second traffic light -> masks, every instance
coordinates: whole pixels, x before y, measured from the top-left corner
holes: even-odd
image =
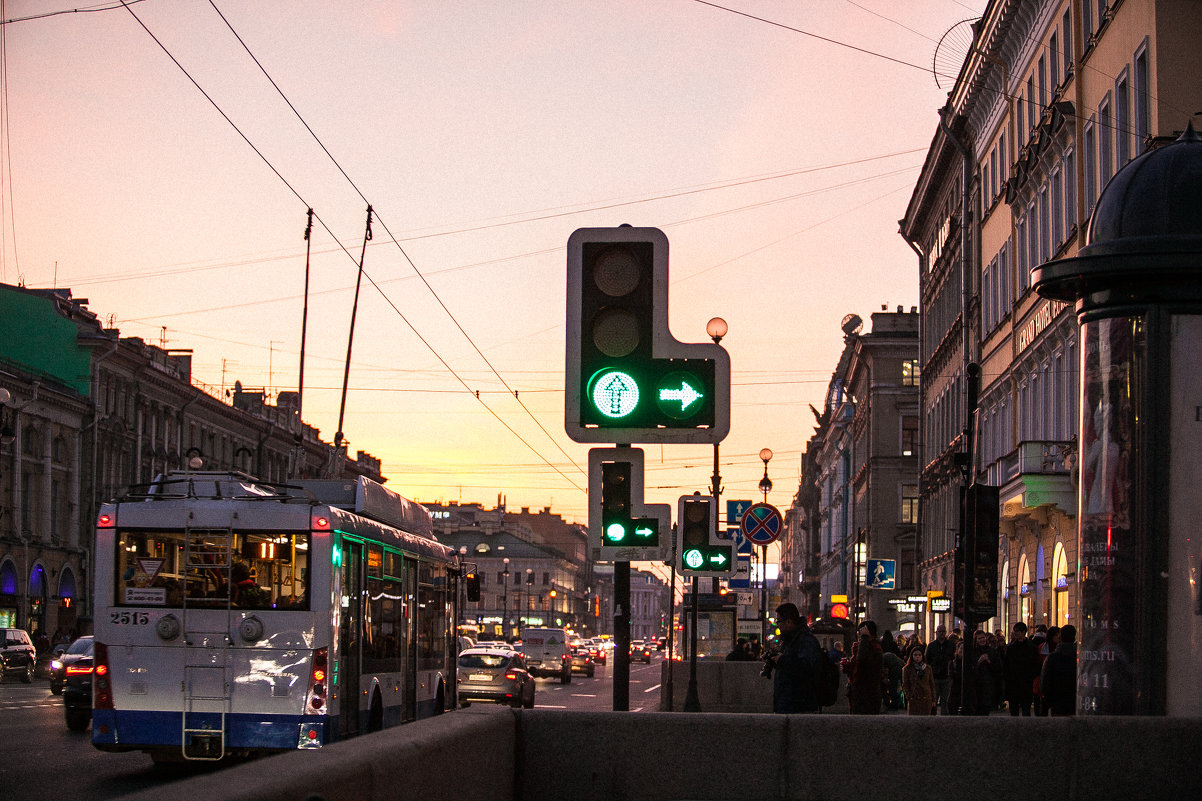
[[[595,448],[589,451],[589,544],[594,559],[604,561],[637,561],[663,559],[670,548],[669,538],[671,511],[666,505],[643,503],[644,454],[641,449],[625,447]]]
[[[678,566],[682,573],[687,575],[728,576],[734,569],[734,546],[732,542],[719,540],[717,536],[717,504],[713,497],[696,494],[691,496],[680,496],[678,503],[677,523],[678,543]]]

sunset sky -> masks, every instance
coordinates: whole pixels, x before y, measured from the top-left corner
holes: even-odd
[[[759,499],[760,448],[773,449],[771,503],[787,508],[796,490],[800,458],[842,345],[841,318],[917,304],[917,261],[897,231],[953,76],[931,74],[938,39],[959,22],[979,16],[986,0],[624,0],[620,2],[361,2],[152,0],[73,7],[68,0],[3,1],[2,282],[69,289],[122,335],[194,350],[193,379],[212,386],[295,390],[298,381],[307,208],[315,209],[303,416],[329,441],[335,435],[353,292],[369,202],[376,213],[359,304],[344,430],[351,448],[380,457],[391,488],[420,501],[506,502],[587,520],[587,450],[564,434],[565,245],[574,228],[627,224],[662,228],[671,242],[670,320],[676,339],[704,343],[706,321],[724,316],[732,365],[732,426],[720,452],[725,499]],[[711,446],[646,446],[646,501],[664,503],[710,486]],[[941,55],[963,46],[953,34]]]

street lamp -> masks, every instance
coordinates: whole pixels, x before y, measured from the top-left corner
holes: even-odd
[[[503,641],[508,642],[509,638],[508,601],[508,591],[509,564],[510,560],[507,556],[502,559],[504,569],[503,570],[503,621],[502,625],[503,629],[502,635]]]
[[[523,628],[529,625],[529,610],[533,581],[533,574],[534,572],[532,568],[528,568],[525,570],[526,576],[526,600],[524,612],[525,612],[526,620]]]
[[[766,627],[767,617],[767,544],[761,546],[760,572],[761,582],[761,644],[766,645],[767,631]],[[759,488],[764,497],[764,503],[767,504],[768,493],[772,490],[773,485],[768,475],[768,464],[774,454],[770,448],[763,448],[759,453],[759,458],[764,462],[764,474],[759,483]]]
[[[693,575],[691,589],[691,600],[689,635],[689,679],[684,706],[684,712],[701,712],[697,682],[697,633],[699,596],[698,577]],[[714,317],[709,320],[706,326],[706,333],[717,346],[729,331],[728,323],[722,317]],[[714,441],[714,459],[712,479],[712,495],[714,504],[718,503],[720,492],[719,443]],[[672,564],[672,593],[673,601],[675,594],[675,570],[676,558]],[[669,698],[671,698],[671,664],[669,660]],[[672,644],[669,639],[669,658],[671,659]],[[714,579],[715,586],[718,579]],[[711,536],[716,532],[710,532]]]

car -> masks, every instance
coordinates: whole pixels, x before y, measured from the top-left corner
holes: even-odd
[[[460,653],[457,664],[457,689],[459,705],[465,707],[476,701],[507,704],[515,707],[534,708],[536,682],[527,665],[523,655],[507,648],[474,647]]]
[[[559,677],[561,683],[568,684],[571,680],[571,655],[568,645],[569,637],[565,629],[545,628],[531,628],[523,631],[522,636],[523,644],[522,649],[526,657],[530,672],[537,676]]]
[[[598,664],[605,665],[607,662],[607,649],[598,640],[591,640],[587,646],[594,662]]]
[[[573,649],[571,653],[571,662],[570,671],[582,673],[589,677],[593,677],[595,672],[595,665],[589,648],[585,646],[581,646]]]
[[[37,656],[36,649],[27,631],[15,628],[0,628],[0,680],[10,677],[20,677],[25,684],[32,683],[37,666]]]
[[[652,650],[650,646],[641,641],[632,641],[629,652],[631,661],[638,660],[650,665],[651,660]]]
[[[50,690],[55,695],[62,695],[64,686],[66,671],[66,667],[84,657],[92,657],[93,636],[87,635],[76,640],[68,647],[55,656],[50,666]]]
[[[71,731],[83,732],[91,722],[92,712],[93,657],[90,647],[88,654],[80,657],[64,668],[64,681],[62,693],[66,724]]]

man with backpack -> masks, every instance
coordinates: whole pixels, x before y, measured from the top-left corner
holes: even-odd
[[[779,648],[765,659],[773,673],[773,712],[778,713],[807,713],[819,711],[819,682],[821,677],[824,654],[818,641],[802,618],[796,605],[792,603],[785,603],[776,609],[777,624],[781,632]]]

